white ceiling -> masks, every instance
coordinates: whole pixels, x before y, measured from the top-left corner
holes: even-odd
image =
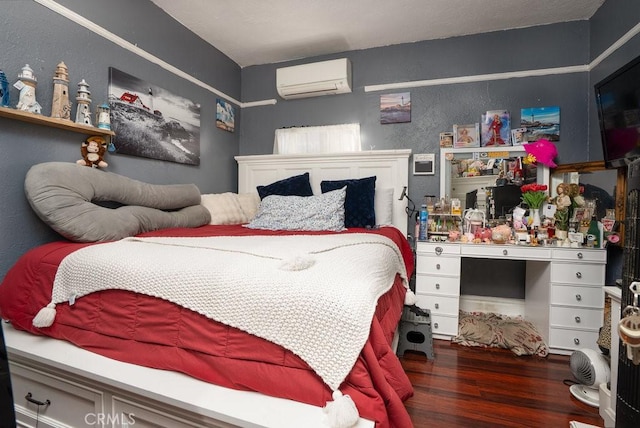
[[[271,63],[340,52],[412,42],[554,23],[589,19],[605,0],[231,0],[151,0],[178,21],[232,59],[242,67]]]

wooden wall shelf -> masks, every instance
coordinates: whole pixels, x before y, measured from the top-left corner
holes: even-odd
[[[4,117],[31,123],[62,129],[87,135],[115,136],[115,132],[91,126],[76,123],[70,120],[66,120],[54,118],[6,107],[0,107],[0,117]]]

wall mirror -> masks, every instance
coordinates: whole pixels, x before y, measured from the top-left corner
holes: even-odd
[[[615,217],[619,224],[619,235],[623,238],[623,228],[625,216],[626,188],[626,168],[610,169],[606,169],[603,161],[593,161],[591,162],[586,162],[558,165],[556,169],[551,170],[549,183],[550,187],[550,194],[552,197],[556,196],[557,185],[563,182],[568,183],[576,183],[585,185],[591,191],[596,190],[593,194],[597,195],[602,191],[606,192],[611,199],[612,207],[615,211]],[[601,199],[604,201],[598,209],[600,213],[605,209],[604,205],[609,205],[606,201],[608,195],[604,195]]]
[[[527,154],[522,146],[498,146],[477,148],[441,148],[440,196],[460,199],[462,210],[470,208],[476,208],[486,213],[487,220],[504,216],[520,203],[521,197],[520,184],[535,182],[548,185],[549,173],[548,167],[541,165],[524,165],[520,159]],[[514,180],[512,175],[521,174],[521,180]]]

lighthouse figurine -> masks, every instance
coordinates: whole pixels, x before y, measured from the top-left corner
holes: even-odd
[[[110,119],[110,108],[108,104],[104,103],[97,107],[96,117],[97,123],[97,127],[101,129],[111,130]]]
[[[89,126],[92,126],[92,120],[90,108],[91,100],[90,95],[89,86],[83,78],[78,84],[78,89],[76,98],[77,104],[75,123],[82,124]]]
[[[71,110],[71,104],[69,100],[68,86],[69,82],[68,75],[68,69],[64,62],[61,62],[57,65],[53,79],[54,86],[53,91],[52,109],[51,116],[53,118],[58,118],[68,120],[70,120]]]
[[[10,92],[6,75],[4,71],[0,70],[0,107],[10,107]]]
[[[27,63],[21,70],[21,72],[18,76],[18,81],[13,85],[20,91],[19,100],[16,106],[18,110],[26,111],[37,114],[41,114],[41,106],[37,101],[35,91],[37,84],[37,80],[32,70]]]

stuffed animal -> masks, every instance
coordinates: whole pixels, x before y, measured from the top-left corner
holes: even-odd
[[[100,136],[91,136],[84,141],[81,147],[81,151],[83,159],[78,160],[76,164],[97,168],[105,168],[109,165],[102,159],[107,150],[107,144],[104,138]]]

